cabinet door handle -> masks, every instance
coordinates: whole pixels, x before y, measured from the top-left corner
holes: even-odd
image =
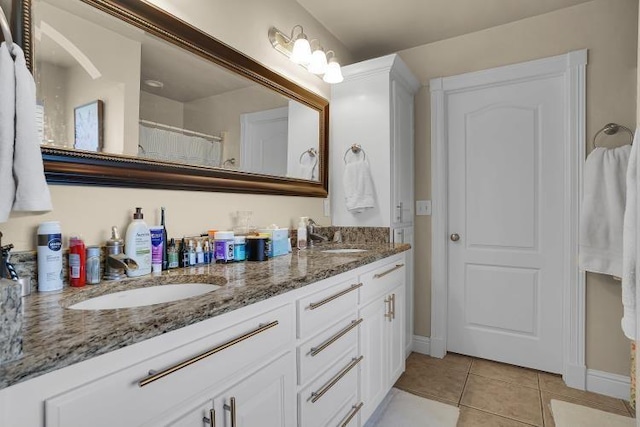
[[[231,422],[231,427],[235,427],[237,426],[236,417],[236,402],[235,397],[231,397],[230,399],[230,403],[229,405],[225,404],[224,409],[230,412]]]
[[[352,406],[352,410],[345,420],[339,425],[342,427],[347,427],[350,422],[358,413],[365,403],[361,402],[359,404],[355,405]]]
[[[361,283],[351,285],[349,288],[348,288],[333,295],[327,298],[316,303],[310,303],[309,308],[311,310],[317,309],[321,306],[326,304],[342,296],[359,288],[364,285]]]
[[[403,202],[398,202],[400,203],[396,206],[397,210],[397,214],[396,217],[397,222],[402,222],[402,216],[403,206]]]
[[[210,425],[210,427],[216,427],[215,415],[215,411],[214,409],[210,409],[209,414],[209,418],[205,417],[203,417],[203,422]]]
[[[386,297],[384,301],[385,303],[385,314],[384,316],[390,320],[388,321],[392,321],[391,306],[391,299],[389,296],[387,299]],[[388,303],[388,307],[387,305]]]
[[[391,297],[391,319],[394,320],[395,318],[395,294],[392,294]]]
[[[252,331],[235,338],[189,359],[158,372],[150,371],[150,375],[138,381],[139,387],[143,387],[149,384],[197,362],[222,351],[237,344],[278,325],[278,320],[262,325]]]
[[[328,391],[341,379],[365,357],[361,355],[357,358],[352,359],[352,361],[341,371],[335,376],[319,390],[311,393],[311,402],[314,403],[317,401]]]
[[[378,273],[373,276],[375,278],[373,279],[378,279],[387,275],[398,269],[402,268],[405,264],[403,262],[402,264],[398,264],[396,265],[392,268],[381,273]]]
[[[361,317],[360,319],[352,321],[347,327],[343,329],[323,343],[317,347],[312,347],[310,350],[310,356],[314,357],[346,334],[364,321]]]

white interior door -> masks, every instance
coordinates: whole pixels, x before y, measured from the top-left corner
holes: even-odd
[[[564,148],[566,117],[563,76],[557,75],[487,87],[472,88],[448,94],[445,113],[448,150],[449,191],[448,228],[451,237],[448,244],[449,263],[447,349],[451,351],[557,373],[563,371],[563,267],[565,263],[563,223],[564,213]]]
[[[287,176],[288,127],[288,107],[274,109],[251,113],[241,114],[241,142],[242,148],[241,169],[245,171],[280,176]]]

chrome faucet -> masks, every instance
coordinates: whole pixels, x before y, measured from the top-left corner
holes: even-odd
[[[328,242],[328,238],[317,233],[318,224],[312,219],[309,217],[307,226],[308,244],[310,247],[314,247],[314,242]]]
[[[125,272],[139,269],[136,261],[130,258],[123,253],[119,253],[117,254],[111,254],[107,255],[106,262],[105,275],[105,279],[110,280],[119,280],[125,277]]]

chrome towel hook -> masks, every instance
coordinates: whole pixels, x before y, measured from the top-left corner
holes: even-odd
[[[592,148],[594,149],[598,147],[596,144],[596,139],[603,131],[607,135],[613,135],[619,132],[620,129],[630,134],[630,144],[632,144],[634,136],[633,132],[628,128],[622,125],[614,123],[608,123],[601,129],[595,134],[592,143]]]
[[[351,152],[355,155],[356,155],[361,152],[362,152],[363,156],[363,160],[366,160],[366,152],[362,148],[360,144],[354,144],[346,150],[344,155],[343,158],[345,165],[347,162],[347,155],[350,151]]]

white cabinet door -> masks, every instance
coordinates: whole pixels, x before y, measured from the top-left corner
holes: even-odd
[[[414,244],[414,227],[403,227],[405,228],[393,230],[400,233],[401,243],[406,243],[411,245],[411,249],[407,251],[405,256],[406,262],[406,275],[405,298],[404,310],[405,316],[405,355],[407,358],[412,349],[413,344],[414,326],[413,322],[414,316]]]
[[[181,405],[176,411],[164,416],[159,420],[147,423],[146,426],[185,427],[201,426],[208,427],[215,427],[215,421],[211,423],[211,416],[215,420],[216,416],[213,405],[213,399],[209,398],[203,402]]]
[[[360,315],[363,321],[360,327],[360,349],[364,358],[361,364],[361,394],[364,405],[362,409],[362,419],[367,420],[382,400],[388,391],[388,361],[389,357],[388,332],[388,319],[389,305],[386,295],[375,300],[360,310]]]
[[[392,80],[391,85],[392,95],[392,133],[391,146],[393,163],[392,174],[393,186],[392,224],[413,224],[414,181],[413,124],[413,95],[401,84],[396,80]]]
[[[391,319],[386,326],[388,330],[389,359],[388,378],[388,388],[392,387],[393,385],[404,371],[405,367],[405,309],[405,293],[404,282],[390,293],[391,304]]]
[[[215,399],[214,405],[217,417],[216,426],[221,427],[294,427],[296,418],[295,393],[295,357],[292,353],[288,353],[230,388]]]

